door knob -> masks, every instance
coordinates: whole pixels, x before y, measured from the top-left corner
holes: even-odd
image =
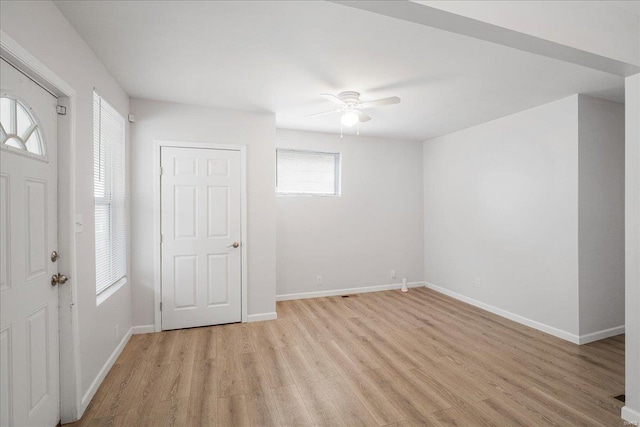
[[[228,248],[232,248],[230,247],[237,248],[238,248],[240,244],[238,242],[234,242],[233,244],[227,247]]]
[[[51,285],[54,286],[59,284],[61,285],[67,282],[68,278],[65,276],[61,274],[54,274],[51,279]]]

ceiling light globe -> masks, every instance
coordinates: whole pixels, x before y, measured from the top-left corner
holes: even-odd
[[[359,118],[357,114],[355,112],[351,111],[347,111],[341,116],[341,121],[344,126],[350,127],[354,125],[358,122]]]

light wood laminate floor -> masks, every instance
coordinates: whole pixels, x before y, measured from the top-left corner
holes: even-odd
[[[78,426],[239,426],[316,425],[333,426],[486,425],[509,426],[624,425],[619,415],[623,404],[612,397],[624,392],[624,335],[581,346],[574,345],[423,288],[413,288],[407,295],[395,291],[282,302],[277,303],[278,319],[274,321],[199,328],[133,336],[94,397]]]

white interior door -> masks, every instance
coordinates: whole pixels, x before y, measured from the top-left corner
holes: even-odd
[[[60,419],[58,325],[58,289],[51,284],[51,276],[57,273],[57,265],[51,259],[51,252],[57,248],[57,173],[56,168],[57,128],[56,99],[6,62],[1,59],[0,78],[0,145],[0,294],[0,426],[55,426]]]
[[[236,150],[166,147],[161,147],[161,202],[162,330],[237,322],[241,321],[241,215],[241,153]]]

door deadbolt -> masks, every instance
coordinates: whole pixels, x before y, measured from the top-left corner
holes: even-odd
[[[64,275],[60,274],[54,274],[51,279],[51,284],[52,286],[61,285],[67,282],[68,278]]]
[[[50,256],[52,262],[56,262],[59,258],[59,256],[58,252],[54,250],[51,254],[51,258]]]

